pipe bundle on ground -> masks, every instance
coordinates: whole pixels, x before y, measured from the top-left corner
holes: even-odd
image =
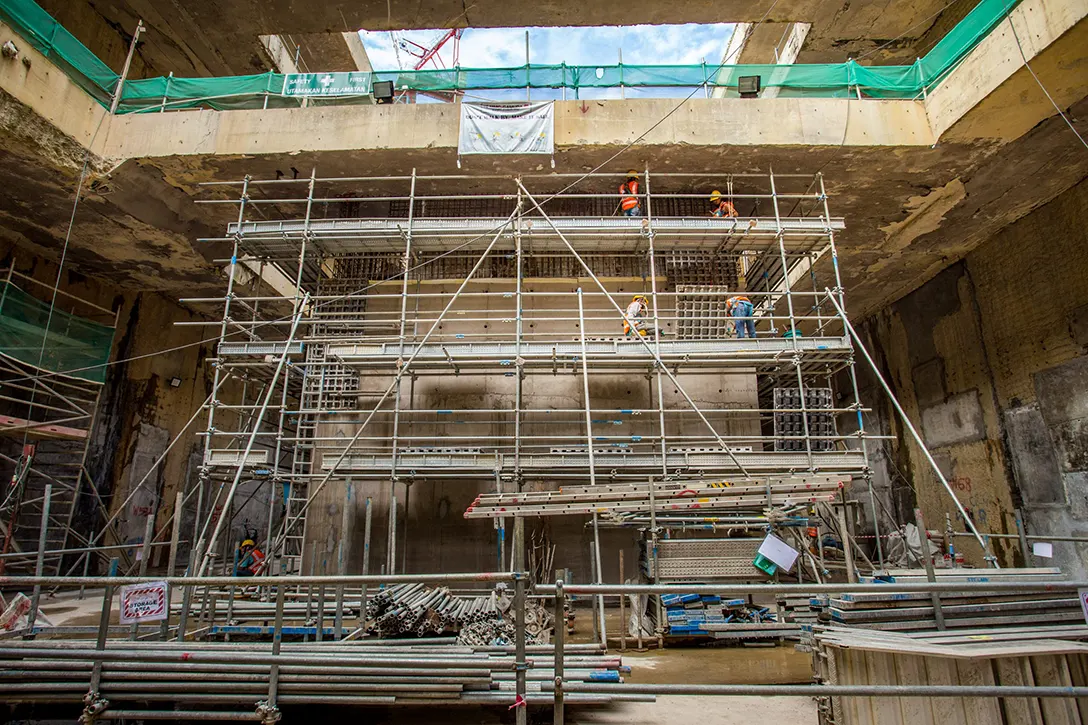
[[[99,694],[113,706],[142,702],[172,702],[205,707],[211,705],[248,709],[268,696],[271,667],[278,665],[278,704],[283,705],[316,703],[354,705],[385,704],[513,704],[515,660],[510,647],[471,648],[452,644],[388,645],[364,643],[284,643],[278,656],[271,655],[271,643],[160,642],[152,643],[110,640],[104,650],[96,650],[92,640],[38,640],[0,642],[0,701],[7,703],[80,703],[89,689],[95,660],[103,662]],[[595,646],[572,645],[565,659],[566,677],[578,681],[621,681],[621,659],[602,655]],[[550,647],[534,646],[528,651],[528,701],[551,702],[551,693],[542,693],[540,684],[554,680],[553,657]],[[593,695],[585,702],[603,704],[618,698]]]

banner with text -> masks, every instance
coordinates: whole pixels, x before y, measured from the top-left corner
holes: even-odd
[[[367,95],[371,93],[372,74],[368,72],[332,72],[330,73],[310,73],[286,74],[283,87],[282,96],[350,96]]]
[[[478,154],[554,154],[554,106],[553,102],[535,103],[461,103],[461,109],[458,151],[459,155]]]

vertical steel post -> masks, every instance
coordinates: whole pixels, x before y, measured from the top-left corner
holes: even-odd
[[[38,547],[35,565],[35,577],[43,577],[45,553],[47,545],[47,537],[49,526],[49,515],[51,506],[52,484],[45,483]],[[32,637],[37,617],[38,609],[40,602],[42,588],[40,584],[34,584],[30,608],[28,613],[27,636]],[[13,529],[16,523],[12,522]]]
[[[173,515],[171,539],[166,574],[167,578],[173,577],[175,572],[179,543],[183,504],[183,491],[179,490],[176,494]],[[169,615],[161,623],[160,640],[167,641],[169,634]],[[168,613],[170,607],[168,602]]]
[[[527,583],[525,541],[525,522],[523,516],[516,516],[514,520],[514,530],[513,555],[516,575],[514,600],[515,618],[515,690],[518,703],[516,707],[516,725],[527,725],[527,707],[524,703],[526,688],[527,663],[526,658],[526,589]]]
[[[105,649],[109,631],[113,593],[113,585],[105,585],[103,592],[103,602],[101,610],[96,645],[96,650],[101,651]],[[97,700],[101,679],[103,660],[95,658],[92,668],[89,691],[87,699]],[[114,556],[111,560],[108,572],[108,577],[116,577],[120,559]]]
[[[277,704],[279,672],[279,666],[276,660],[281,651],[284,614],[285,594],[286,587],[282,583],[277,585],[276,604],[271,653],[272,657],[272,664],[270,665],[268,699],[267,703],[270,708],[275,708]]]
[[[583,291],[580,286],[577,290],[583,385],[588,461],[591,487],[596,485],[595,456],[593,446],[592,421],[589,382]],[[603,583],[600,546],[598,513],[594,511],[592,519],[593,531],[593,553],[597,585]],[[596,600],[597,626],[601,644],[606,646],[606,638],[604,600],[603,594],[598,594]]]
[[[858,581],[856,571],[852,544],[847,526],[846,516],[845,491],[842,496],[843,501],[841,506],[837,507],[835,512],[839,530],[841,542],[843,546],[845,563],[846,563],[848,582],[855,583]]]
[[[626,610],[625,603],[626,595],[621,592],[619,596],[620,622],[619,634],[620,636],[620,647],[621,651],[626,651],[626,633],[627,629]],[[619,550],[619,584],[625,584],[624,573],[624,551],[621,547]]]
[[[655,333],[654,350],[656,357],[654,368],[656,377],[659,442],[662,470],[662,481],[666,480],[668,476],[666,425],[664,410],[664,399],[660,343],[661,339],[659,305],[656,281],[656,256],[654,242],[656,236],[653,227],[652,197],[650,173],[647,165],[644,176],[646,199],[646,230],[648,242],[648,259]],[[651,477],[648,482],[648,493],[650,509],[650,554],[652,569],[652,581],[657,584],[659,530],[657,525],[654,483]],[[663,626],[664,616],[660,596],[647,595],[654,603],[656,614],[656,631],[659,647],[663,646]],[[641,650],[641,636],[644,606],[636,615],[639,646]]]
[[[351,543],[354,515],[354,483],[348,478],[345,488],[345,499],[343,507],[340,537],[337,552],[337,572],[340,577],[347,574],[347,551]],[[335,639],[339,640],[343,638],[343,623],[344,585],[340,582],[336,588],[336,610],[334,620]]]
[[[1026,531],[1021,509],[1014,509],[1015,522],[1021,551],[1025,567],[1030,567],[1033,562],[1030,549],[1026,535]]]
[[[396,489],[401,401],[401,376],[395,380],[393,428],[391,442],[391,470],[387,554],[387,573],[394,574],[396,570],[397,493]],[[398,364],[399,372],[404,372],[404,351],[406,340],[406,319],[411,260],[417,176],[415,167],[411,175],[407,230],[405,236],[405,249],[402,261],[402,291],[398,337],[399,341]]]
[[[563,683],[564,673],[564,643],[566,631],[566,625],[564,583],[561,570],[556,570],[555,575],[555,598],[554,621],[555,625],[554,634],[554,684],[553,725],[564,725],[565,720]]]
[[[929,550],[929,540],[921,508],[915,508],[914,513],[920,541],[921,557],[926,572],[927,580],[932,583],[936,581],[933,562]],[[931,592],[931,599],[934,609],[934,617],[937,629],[941,631],[945,631],[945,624],[939,592]]]
[[[526,98],[527,102],[531,102],[531,82],[530,75],[531,71],[530,56],[530,46],[529,31],[528,28],[525,32],[525,45],[526,67]]]
[[[145,29],[142,19],[138,19],[138,23],[132,38],[126,59],[123,65],[122,71],[116,83],[109,111],[110,115],[115,115],[122,97],[124,84],[127,78],[140,36]]]
[[[875,492],[872,485],[872,473],[869,464],[864,422],[854,361],[851,359],[848,367],[850,375],[855,408],[857,415],[859,447],[862,452],[866,468],[865,477],[873,511],[874,539],[880,568],[885,569],[880,528],[875,499]],[[835,290],[829,293],[829,300],[843,311],[842,316],[845,320],[845,301],[834,233],[831,230],[831,220],[824,179],[822,173],[818,173],[820,196],[823,206],[823,217],[827,230],[827,234],[835,280]],[[833,299],[837,293],[838,303]]]
[[[369,572],[371,541],[372,519],[372,499],[367,497],[365,507],[364,539],[362,569],[362,573],[365,577]],[[359,617],[361,626],[365,628],[367,619],[366,610],[367,606],[368,584],[364,582],[361,589],[360,613]]]
[[[154,534],[154,529],[159,500],[157,492],[152,500],[152,504],[149,512],[146,518],[143,542],[139,553],[140,563],[138,571],[138,575],[142,578],[147,576],[149,561],[152,550],[151,545]],[[136,640],[139,627],[139,623],[133,623],[130,629],[129,640]]]

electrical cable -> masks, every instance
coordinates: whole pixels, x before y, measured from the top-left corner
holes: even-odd
[[[1011,14],[1012,2],[1006,6],[1005,16],[1008,20],[1014,39],[1027,69],[1054,108],[1085,148],[1088,149],[1088,143],[1059,106],[1044,85],[1041,80],[1032,68],[1029,62],[1015,27]]]

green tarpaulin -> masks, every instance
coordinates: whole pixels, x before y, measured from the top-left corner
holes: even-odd
[[[1002,20],[1017,0],[983,0],[926,55],[909,66],[865,66],[852,61],[835,64],[765,65],[719,66],[712,64],[670,66],[646,65],[573,66],[567,65],[532,65],[510,68],[403,71],[379,71],[372,74],[372,81],[393,81],[397,91],[440,92],[530,88],[569,89],[575,98],[580,89],[618,88],[735,88],[740,76],[760,75],[763,88],[778,87],[782,96],[841,97],[859,93],[874,98],[914,98],[938,82]],[[218,78],[151,78],[125,82],[119,112],[139,112],[196,107],[222,109],[299,106],[301,98],[282,96],[285,76],[277,73]],[[0,17],[60,65],[99,101],[107,105],[118,78],[114,73],[31,0],[0,0]],[[311,99],[313,104],[352,103],[351,97],[325,98]]]

